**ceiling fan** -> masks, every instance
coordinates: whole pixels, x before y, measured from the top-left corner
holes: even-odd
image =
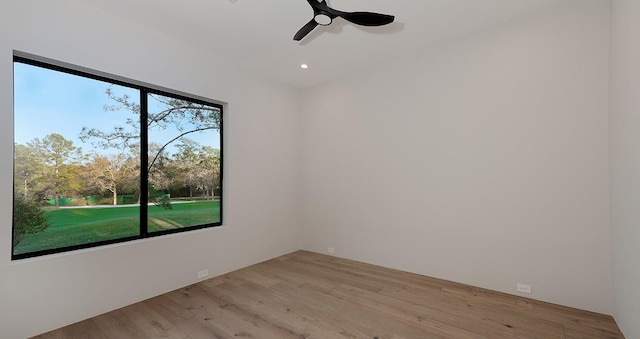
[[[329,7],[326,0],[307,0],[313,9],[314,13],[314,18],[301,28],[295,35],[293,39],[296,41],[300,41],[315,28],[319,25],[326,26],[332,23],[333,19],[340,17],[352,23],[365,26],[381,26],[394,22],[394,16],[390,15],[368,12],[343,12]]]

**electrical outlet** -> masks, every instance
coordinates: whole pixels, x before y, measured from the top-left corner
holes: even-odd
[[[206,270],[202,270],[197,273],[197,278],[199,279],[207,277],[209,273],[208,270],[209,269],[204,269]]]
[[[328,253],[334,253],[335,251],[336,250],[332,247],[329,247],[328,249]]]
[[[530,294],[532,293],[531,289],[531,285],[524,284],[520,283],[517,283],[517,291],[523,293]]]

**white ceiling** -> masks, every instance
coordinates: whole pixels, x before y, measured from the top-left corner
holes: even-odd
[[[395,23],[380,27],[367,27],[357,26],[338,18],[329,26],[320,26],[300,42],[293,41],[293,35],[312,18],[313,12],[306,0],[85,0],[84,2],[127,20],[133,20],[149,28],[206,48],[217,54],[241,62],[253,71],[301,88],[312,86],[348,73],[361,70],[406,54],[425,49],[435,44],[530,13],[567,0],[328,0],[330,7],[345,11],[367,11],[395,15]],[[310,65],[308,70],[299,69],[302,62]]]

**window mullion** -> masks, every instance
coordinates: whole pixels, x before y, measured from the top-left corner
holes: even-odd
[[[141,89],[140,92],[140,233],[142,237],[146,237],[148,233],[148,204],[149,200],[148,175],[149,177],[148,168],[148,91],[145,89]]]

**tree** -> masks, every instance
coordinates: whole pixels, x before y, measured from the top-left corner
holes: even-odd
[[[203,196],[206,200],[208,190],[210,194],[211,200],[213,200],[216,189],[220,188],[221,182],[220,169],[221,171],[220,160],[220,150],[208,146],[204,146],[200,149],[199,156],[201,158],[199,165],[201,169],[199,176],[201,182],[201,186],[203,190]]]
[[[176,173],[175,180],[181,182],[184,187],[188,188],[189,192],[189,198],[193,200],[193,189],[202,190],[202,198],[206,199],[209,194],[213,200],[215,189],[219,187],[220,167],[220,151],[209,146],[203,146],[187,138],[182,138],[181,143],[175,146],[179,151],[173,155],[171,164],[172,172]]]
[[[37,201],[29,199],[21,195],[14,194],[13,213],[13,237],[12,242],[14,248],[21,242],[25,235],[42,232],[49,226],[50,226],[44,213],[38,205]]]
[[[151,143],[148,148],[149,158],[153,158],[157,160],[150,166],[148,175],[149,191],[149,198],[157,205],[159,205],[166,209],[172,208],[169,200],[166,195],[173,182],[173,177],[171,171],[171,166],[170,161],[166,155],[164,149],[156,143]]]
[[[149,185],[148,196],[154,201],[158,198],[160,190],[166,193],[175,185],[175,180],[178,175],[168,155],[169,146],[175,142],[183,139],[190,134],[210,130],[220,130],[222,117],[220,109],[216,106],[154,94],[148,94],[146,98],[148,102],[147,108],[146,130],[149,140],[148,148],[147,177]],[[140,124],[141,105],[136,100],[126,95],[117,96],[109,87],[105,92],[113,104],[104,106],[105,111],[129,111],[134,115],[121,125],[105,130],[98,128],[83,127],[79,138],[84,142],[90,141],[94,147],[123,150],[132,149],[140,143],[142,132]],[[155,140],[155,136],[162,136],[163,141]]]
[[[16,143],[14,146],[14,192],[19,193],[24,197],[28,199],[31,198],[31,190],[37,190],[38,182],[44,170],[42,161],[38,157],[36,150],[32,147]]]
[[[183,138],[182,143],[177,145],[179,152],[173,155],[173,167],[176,169],[173,171],[179,174],[179,180],[182,182],[183,186],[188,188],[189,192],[189,199],[193,201],[193,190],[198,188],[200,183],[200,176],[201,168],[200,164],[201,160],[197,152],[200,145],[193,141],[187,138]]]
[[[88,163],[83,174],[86,184],[90,187],[94,187],[111,192],[113,205],[117,205],[118,186],[136,176],[137,161],[131,157],[121,154],[105,156],[94,154],[92,162]]]
[[[165,148],[174,142],[192,133],[210,130],[220,130],[221,122],[221,112],[217,107],[149,93],[148,99],[156,108],[148,112],[147,129],[161,131],[173,126],[178,133],[171,139],[159,145],[158,151],[149,159],[148,170],[151,171],[154,165],[164,153]],[[107,111],[128,110],[134,114],[134,118],[127,119],[126,126],[116,126],[110,131],[103,131],[99,129],[83,127],[80,136],[81,141],[94,140],[94,145],[106,148],[112,148],[125,149],[133,146],[140,141],[140,105],[126,95],[116,96],[109,87],[105,92],[109,98],[114,101],[114,105],[103,107]]]
[[[80,162],[83,158],[81,149],[74,146],[72,141],[66,139],[60,134],[54,133],[46,136],[41,140],[37,138],[27,144],[34,149],[36,155],[46,167],[43,174],[46,182],[44,189],[45,192],[54,197],[56,206],[59,206],[59,199],[62,194],[69,194],[80,189],[83,184],[77,180],[79,167],[73,163]]]

